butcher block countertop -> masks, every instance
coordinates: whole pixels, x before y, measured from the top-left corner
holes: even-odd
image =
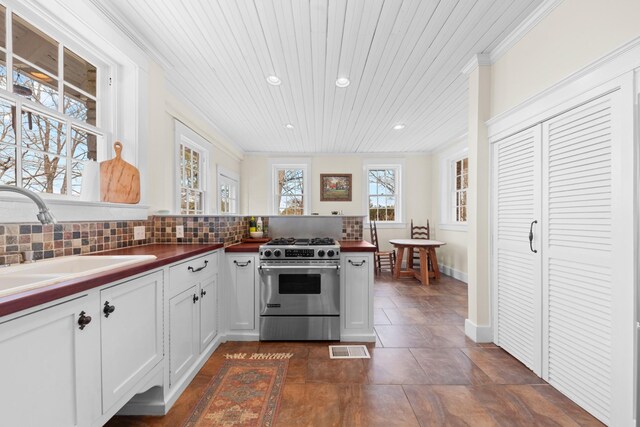
[[[156,259],[93,274],[74,278],[47,286],[11,295],[0,297],[0,317],[58,299],[91,289],[182,260],[212,251],[224,247],[219,243],[211,244],[154,244],[130,247],[84,255],[87,256],[112,255],[155,255]]]
[[[360,240],[362,241],[339,241],[340,246],[342,252],[376,252],[376,247],[368,241]]]

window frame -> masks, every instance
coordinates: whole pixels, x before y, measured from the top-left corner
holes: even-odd
[[[469,157],[468,152],[468,147],[458,149],[443,157],[441,161],[440,173],[441,175],[441,209],[440,228],[447,230],[460,231],[466,231],[468,223],[468,209],[467,212],[467,221],[457,221],[456,218],[456,171],[455,167],[457,162]],[[469,183],[467,183],[467,208],[469,205]]]
[[[271,159],[271,179],[269,203],[269,210],[272,215],[283,216],[294,216],[309,215],[310,205],[312,199],[310,178],[311,174],[311,161],[307,158],[294,158],[292,159]],[[300,215],[284,215],[280,214],[276,205],[275,198],[277,194],[277,189],[278,185],[277,180],[277,171],[281,169],[302,169],[303,173],[303,213]]]
[[[72,176],[73,155],[71,151],[72,141],[72,129],[83,131],[96,135],[96,163],[107,159],[107,148],[111,141],[112,129],[115,125],[115,118],[111,119],[111,94],[112,88],[108,77],[114,65],[96,53],[91,53],[64,35],[62,31],[51,28],[48,22],[41,22],[11,4],[2,4],[5,8],[6,45],[0,49],[5,54],[6,78],[6,89],[0,88],[0,101],[15,107],[17,119],[28,111],[63,123],[65,127],[65,149],[63,153],[44,153],[54,157],[64,158],[67,180],[67,194],[36,192],[45,199],[83,202],[83,193],[73,195]],[[96,124],[93,125],[64,113],[64,90],[67,86],[84,93],[85,91],[64,80],[64,52],[66,48],[96,67]],[[24,21],[56,42],[58,53],[57,74],[54,75],[15,53],[13,49],[13,19],[14,14]],[[57,81],[58,109],[48,108],[13,92],[13,72],[14,56],[20,61],[42,73],[49,75]],[[17,188],[24,188],[22,180],[22,153],[29,148],[22,145],[22,120],[16,120],[14,145],[16,149],[15,179]],[[100,200],[90,200],[95,203]]]
[[[405,206],[404,187],[406,164],[405,159],[389,159],[385,161],[380,161],[380,159],[367,159],[363,161],[363,184],[364,188],[363,195],[364,223],[366,225],[371,223],[370,217],[369,200],[370,196],[369,191],[369,171],[375,169],[394,169],[396,172],[395,176],[396,182],[396,191],[394,197],[396,198],[395,221],[376,221],[377,228],[406,228],[406,223],[404,218]]]
[[[217,211],[219,215],[238,215],[240,212],[240,175],[236,172],[226,169],[218,165],[217,170],[217,180],[216,184],[217,196]],[[223,182],[229,182],[233,184],[236,188],[235,209],[233,212],[222,212],[221,208],[222,200],[223,200],[220,187]]]
[[[174,120],[175,126],[174,140],[175,148],[175,178],[174,205],[175,213],[178,215],[200,216],[209,214],[209,198],[210,194],[208,182],[209,178],[208,168],[209,162],[209,150],[205,144],[209,144],[207,140],[183,123],[176,119]],[[201,191],[203,196],[201,213],[182,213],[181,196],[181,166],[182,144],[194,151],[198,152],[200,159],[200,175]]]

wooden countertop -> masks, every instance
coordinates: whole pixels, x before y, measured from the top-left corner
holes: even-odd
[[[362,241],[339,241],[340,246],[342,252],[376,252],[376,247],[368,241],[360,240]]]
[[[131,247],[89,254],[85,256],[110,255],[156,255],[156,259],[143,262],[86,276],[71,279],[40,288],[6,296],[0,298],[0,317],[58,299],[91,289],[147,271],[188,258],[212,251],[223,247],[223,244],[218,243],[214,244],[155,244]]]

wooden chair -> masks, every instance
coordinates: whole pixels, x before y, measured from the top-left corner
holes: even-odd
[[[377,232],[377,227],[375,221],[370,221],[370,227],[372,244],[376,246],[376,251],[374,254],[374,266],[377,273],[381,273],[383,265],[384,264],[385,269],[387,266],[392,273],[395,265],[396,259],[396,255],[395,250],[382,252],[380,251]]]
[[[411,239],[423,239],[430,240],[430,229],[429,220],[427,220],[426,226],[418,226],[414,225],[413,219],[411,219]],[[411,259],[413,264],[420,264],[420,259],[418,251],[414,252],[412,250],[412,255],[406,259]],[[431,260],[428,258],[428,269],[432,270]]]

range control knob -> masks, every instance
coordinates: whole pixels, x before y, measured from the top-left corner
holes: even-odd
[[[264,256],[266,257],[270,257],[272,255],[272,251],[271,250],[267,250],[264,252]]]
[[[322,250],[318,250],[317,252],[317,256],[322,257],[325,255],[325,251],[321,249]]]
[[[327,256],[329,257],[333,257],[335,254],[336,253],[332,250],[330,250],[327,252]]]
[[[275,257],[277,257],[281,256],[281,251],[278,249],[276,249],[273,253]]]

